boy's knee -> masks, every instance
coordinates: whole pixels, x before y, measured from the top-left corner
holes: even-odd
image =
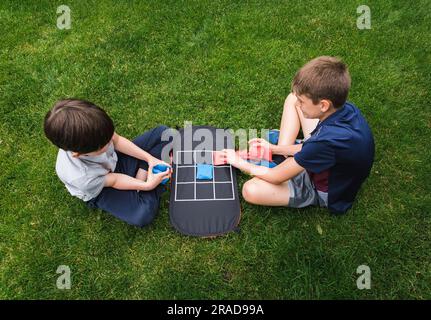
[[[164,144],[166,144],[172,141],[174,133],[172,132],[170,127],[163,125],[157,126],[154,130],[159,140]]]
[[[157,126],[155,129],[155,130],[158,134],[158,135],[162,136],[162,135],[165,130],[169,130],[169,127],[165,125],[159,125],[161,126]]]
[[[242,195],[244,199],[248,202],[253,202],[255,198],[258,193],[259,192],[258,187],[255,182],[254,182],[250,180],[243,185],[242,191]]]
[[[136,213],[134,220],[132,224],[138,227],[144,227],[150,224],[154,219],[158,211],[158,204],[151,204],[151,205],[140,208]]]
[[[293,106],[297,105],[296,104],[297,99],[295,95],[292,93],[290,93],[285,100],[284,107]]]
[[[147,214],[140,215],[140,216],[135,219],[132,223],[134,225],[138,227],[142,228],[150,224],[154,219],[155,215],[152,215],[147,213]]]

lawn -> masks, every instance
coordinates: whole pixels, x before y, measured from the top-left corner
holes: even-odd
[[[356,9],[363,1],[73,1],[4,1],[0,1],[0,187],[0,299],[396,299],[431,299],[431,221],[430,158],[431,113],[430,109],[431,59],[431,1],[370,0],[371,30],[358,30]],[[243,215],[239,232],[210,240],[184,236],[175,231],[169,221],[167,192],[163,197],[159,214],[152,225],[143,229],[130,226],[100,211],[91,210],[81,201],[70,196],[55,174],[56,149],[44,136],[42,126],[44,115],[57,99],[70,96],[88,99],[103,107],[113,119],[118,133],[131,138],[159,124],[175,127],[192,120],[194,124],[233,128],[277,128],[281,118],[282,106],[294,74],[305,62],[319,55],[340,56],[349,66],[353,81],[349,100],[357,104],[373,129],[376,145],[375,166],[348,215],[334,216],[319,208],[298,209],[257,207],[241,201]],[[70,30],[58,30],[56,8],[63,3],[71,8],[72,25]],[[72,275],[71,290],[59,290],[56,286],[58,265],[69,265]],[[368,265],[371,270],[371,290],[359,290],[356,285],[358,265]],[[239,174],[239,188],[247,179],[247,175]]]

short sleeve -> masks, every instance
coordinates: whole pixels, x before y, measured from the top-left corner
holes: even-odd
[[[303,144],[301,151],[295,154],[294,158],[297,163],[308,171],[315,173],[319,173],[328,169],[335,165],[335,156],[333,148],[328,144],[324,141],[308,141]]]
[[[104,187],[105,179],[106,175],[91,175],[89,176],[87,175],[73,181],[72,184],[78,189],[79,189],[82,194],[82,199],[85,201],[91,200],[91,199],[96,197],[101,192]]]

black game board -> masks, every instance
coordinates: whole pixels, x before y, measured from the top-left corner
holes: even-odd
[[[229,131],[206,126],[194,126],[181,129],[178,137],[174,138],[170,204],[170,217],[172,225],[180,232],[184,234],[198,236],[211,236],[220,235],[235,229],[239,222],[241,213],[240,208],[236,175],[236,169],[229,165],[213,166],[213,180],[196,180],[196,164],[212,164],[213,151],[228,148],[234,148],[233,138]],[[211,134],[212,138],[205,143],[201,133]],[[192,141],[200,138],[203,139],[196,141]]]

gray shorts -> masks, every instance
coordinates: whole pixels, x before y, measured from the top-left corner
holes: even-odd
[[[317,191],[307,172],[305,170],[299,174],[288,181],[289,190],[290,194],[289,202],[287,206],[294,208],[300,208],[312,205],[323,207],[327,207],[327,193]]]

